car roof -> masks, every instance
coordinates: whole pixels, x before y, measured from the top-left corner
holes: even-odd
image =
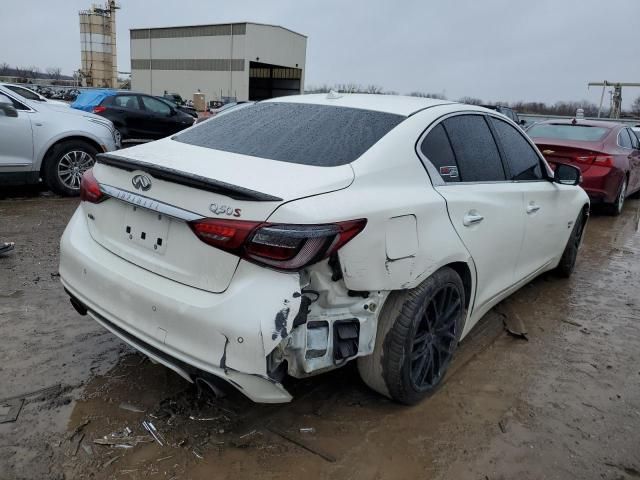
[[[435,106],[454,103],[448,101],[418,97],[394,95],[370,94],[359,94],[326,93],[322,94],[312,94],[281,97],[267,100],[263,102],[294,103],[298,103],[333,106],[345,107],[384,112],[400,115],[408,116],[421,110]]]

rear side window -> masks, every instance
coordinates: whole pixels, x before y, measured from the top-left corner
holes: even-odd
[[[484,116],[478,115],[460,115],[448,119],[443,122],[457,161],[461,181],[470,182],[505,181],[506,177],[500,156],[495,141]]]
[[[620,131],[618,137],[618,143],[620,147],[631,149],[632,147],[632,141],[626,128]]]
[[[123,96],[115,96],[112,102],[114,106],[121,108],[126,108],[132,110],[139,110],[141,109],[138,101],[138,97],[134,95],[127,95]]]
[[[543,178],[538,155],[528,142],[518,130],[506,122],[495,118],[491,117],[491,121],[495,129],[499,141],[502,147],[512,180],[539,180]]]
[[[460,182],[460,177],[455,156],[446,132],[442,124],[439,124],[431,130],[424,140],[421,146],[421,151],[430,162],[434,165],[445,182]]]
[[[243,108],[234,109],[173,137],[177,141],[189,144],[228,152],[305,165],[329,167],[343,165],[353,162],[391,130],[406,118],[400,115],[352,108],[321,105],[293,103],[263,102]]]

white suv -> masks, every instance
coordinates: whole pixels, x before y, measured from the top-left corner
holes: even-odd
[[[42,178],[52,190],[63,195],[78,195],[80,190],[81,175],[94,164],[96,154],[112,151],[120,146],[120,136],[109,120],[93,114],[72,109],[65,105],[25,98],[19,94],[24,88],[0,83],[0,185],[37,183]]]
[[[340,367],[356,357],[363,380],[373,389],[402,403],[415,403],[438,387],[459,341],[491,307],[542,272],[556,268],[564,276],[572,272],[588,215],[589,199],[579,185],[580,171],[564,164],[553,171],[519,127],[499,113],[475,106],[396,96],[331,94],[279,98],[230,111],[167,139],[105,155],[83,177],[81,203],[62,237],[60,275],[78,313],[87,314],[129,344],[191,380],[200,377],[224,379],[256,402],[285,402],[291,398],[280,382],[286,374],[300,378]]]

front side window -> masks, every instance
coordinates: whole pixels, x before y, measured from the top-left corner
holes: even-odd
[[[14,107],[17,110],[28,111],[31,109],[30,108],[14,99],[14,98],[7,96],[6,96],[0,92],[0,96],[1,95],[12,103]]]
[[[623,148],[631,149],[632,148],[632,141],[626,128],[620,131],[618,137],[618,144]]]
[[[114,97],[113,101],[113,105],[120,108],[125,108],[131,110],[141,110],[138,100],[137,96],[133,95],[124,95],[122,96],[118,96]]]
[[[422,143],[421,147],[421,151],[425,156],[435,167],[445,182],[460,182],[460,177],[457,162],[447,134],[442,124],[439,124],[431,130]]]
[[[481,182],[504,181],[506,177],[498,149],[493,136],[483,115],[461,115],[447,119],[443,123],[448,136],[456,158],[461,181],[466,182]]]
[[[141,98],[145,109],[155,114],[163,116],[169,116],[171,113],[171,107],[164,102],[154,98],[146,96],[142,96]]]
[[[518,130],[506,122],[495,118],[491,117],[491,122],[495,129],[498,140],[500,143],[507,163],[509,167],[511,180],[521,181],[526,180],[539,180],[543,178],[540,164],[540,160],[534,149]]]

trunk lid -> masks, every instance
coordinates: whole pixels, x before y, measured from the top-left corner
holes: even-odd
[[[605,155],[602,151],[605,145],[601,142],[565,141],[558,143],[551,141],[539,141],[536,139],[535,143],[546,159],[552,165],[558,163],[563,163],[572,165],[578,167],[584,173],[593,165],[597,157]]]
[[[223,292],[229,286],[239,261],[239,257],[210,246],[199,240],[186,221],[204,217],[256,221],[266,221],[275,209],[285,202],[346,188],[352,183],[354,175],[351,166],[327,167],[307,166],[224,152],[165,139],[102,156],[94,168],[94,174],[103,189],[111,198],[99,204],[83,202],[92,238],[106,249],[140,267],[181,283],[216,293]],[[135,188],[132,180],[143,175],[147,179]]]

